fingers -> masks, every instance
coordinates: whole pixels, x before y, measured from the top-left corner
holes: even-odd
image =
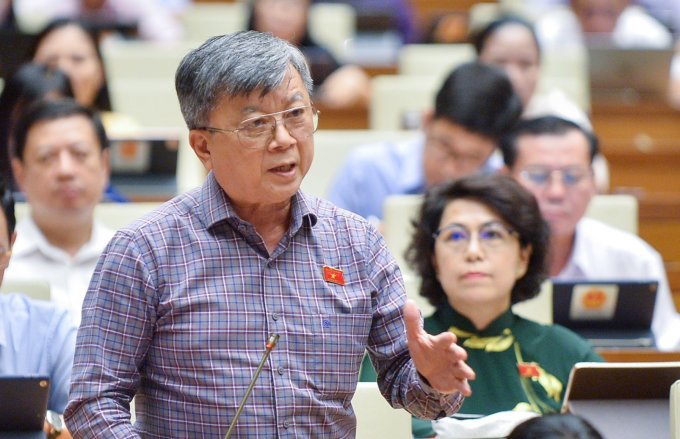
[[[411,300],[407,300],[407,301],[403,309],[403,314],[405,322],[407,337],[409,339],[409,343],[415,337],[422,331],[421,316],[420,312],[416,304]]]

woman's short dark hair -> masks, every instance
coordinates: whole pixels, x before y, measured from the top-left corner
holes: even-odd
[[[28,106],[18,119],[12,136],[16,157],[20,160],[24,159],[25,146],[29,131],[36,124],[43,121],[50,121],[75,116],[83,116],[91,123],[96,135],[98,141],[102,150],[108,147],[108,141],[104,127],[97,112],[81,105],[74,100],[69,98],[64,99],[46,100],[37,101]]]
[[[509,435],[507,439],[602,439],[602,435],[589,423],[584,419],[578,416],[571,414],[547,414],[549,415],[538,416],[523,422],[515,427]]]
[[[461,199],[479,202],[494,211],[504,222],[518,233],[521,248],[532,247],[526,273],[514,285],[511,294],[511,303],[515,303],[535,297],[540,290],[541,284],[547,277],[547,257],[549,238],[549,229],[540,212],[538,204],[533,195],[508,175],[473,175],[431,188],[425,195],[418,219],[413,222],[415,229],[411,242],[405,256],[408,263],[420,276],[422,281],[419,293],[435,307],[447,302],[447,297],[437,277],[433,263],[435,248],[435,239],[433,235],[439,228],[442,215],[447,205],[454,200]]]
[[[475,49],[477,56],[481,54],[490,38],[500,29],[508,25],[518,25],[523,27],[529,31],[536,46],[536,48],[540,58],[541,53],[539,41],[533,26],[528,20],[514,15],[505,15],[492,21],[482,28],[471,34],[469,39]]]

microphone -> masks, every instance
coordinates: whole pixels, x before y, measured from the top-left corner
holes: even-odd
[[[266,348],[258,366],[246,392],[238,407],[237,411],[225,436],[225,439],[230,439],[237,422],[257,380],[262,369],[269,355],[276,345],[280,335],[275,333],[270,336],[266,344]]]

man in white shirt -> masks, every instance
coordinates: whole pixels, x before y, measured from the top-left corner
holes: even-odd
[[[52,301],[68,309],[75,323],[79,325],[82,302],[98,258],[114,232],[94,221],[94,208],[101,199],[109,177],[109,158],[105,133],[100,121],[94,113],[71,100],[44,101],[29,108],[18,121],[13,136],[16,149],[12,162],[15,177],[29,204],[31,214],[17,225],[17,237],[13,250],[13,257],[7,271],[7,278],[43,278],[50,282]]]
[[[680,317],[675,308],[660,254],[640,238],[595,220],[583,217],[595,191],[592,160],[598,149],[596,137],[576,124],[553,116],[547,116],[521,121],[501,143],[505,164],[511,175],[536,196],[543,215],[550,225],[551,233],[549,272],[551,277],[558,279],[656,279],[659,283],[652,326],[658,348],[662,350],[672,350],[680,347]]]

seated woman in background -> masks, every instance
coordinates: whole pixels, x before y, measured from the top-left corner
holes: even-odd
[[[452,331],[468,354],[468,362],[478,377],[471,383],[472,395],[466,398],[458,413],[483,415],[512,410],[534,411],[541,414],[559,412],[572,365],[581,361],[602,361],[590,344],[571,331],[558,325],[543,325],[514,314],[511,305],[535,297],[547,275],[546,268],[549,232],[536,201],[532,195],[511,178],[503,175],[475,175],[433,188],[426,194],[406,258],[422,279],[420,292],[436,309],[435,313],[425,319],[424,328],[430,334]],[[430,421],[415,420],[413,433],[417,438],[434,436]],[[362,381],[373,372],[366,360],[362,369]]]
[[[12,191],[16,192],[18,188],[12,174],[10,163],[13,149],[10,144],[11,132],[17,117],[27,105],[39,99],[52,98],[73,97],[72,89],[67,75],[60,70],[44,65],[32,63],[28,63],[23,65],[12,75],[3,88],[0,98],[0,172]]]
[[[82,23],[76,19],[60,18],[49,23],[38,35],[31,54],[31,61],[63,70],[70,79],[75,99],[80,104],[88,108],[98,111],[109,135],[137,129],[138,125],[130,118],[122,114],[113,112],[111,104],[105,72],[104,62],[99,46],[97,36]]]
[[[330,108],[343,108],[355,106],[367,106],[370,99],[370,78],[360,67],[353,65],[343,65],[334,57],[330,51],[315,41],[309,33],[308,20],[311,0],[254,0],[251,4],[250,19],[247,29],[263,32],[268,32],[297,46],[307,58],[315,88],[314,101]]]

